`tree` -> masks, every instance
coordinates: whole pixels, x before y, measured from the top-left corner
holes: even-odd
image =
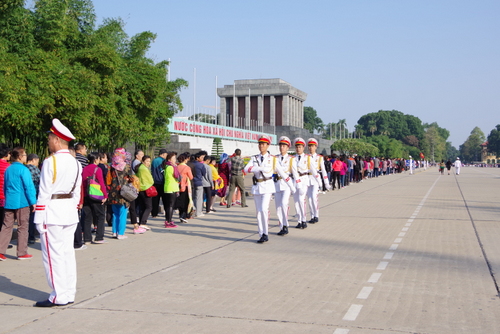
[[[465,142],[460,146],[459,150],[462,157],[464,161],[476,162],[481,160],[481,145],[485,140],[485,136],[479,127],[475,127],[471,132],[469,136]]]
[[[139,146],[155,145],[168,138],[167,124],[176,111],[183,109],[178,92],[188,84],[182,79],[166,82],[168,61],[156,62],[144,56],[157,35],[150,32],[143,32],[129,38],[123,30],[124,23],[118,19],[106,19],[100,27],[95,28],[95,14],[91,0],[37,0],[33,10],[24,8],[24,1],[8,0],[6,10],[0,11],[0,88],[0,127],[9,130],[0,135],[0,140],[25,147],[31,152],[45,154],[46,132],[52,119],[57,117],[70,128],[79,141],[84,141],[93,149],[111,150],[128,142],[134,142]]]
[[[332,144],[331,149],[347,155],[354,154],[358,154],[364,156],[374,156],[378,155],[379,151],[377,147],[371,144],[365,142],[359,139],[353,138],[348,138],[344,139],[338,140]]]
[[[497,127],[493,129],[488,136],[487,140],[488,142],[488,150],[493,153],[497,156],[497,159],[500,155],[500,124],[495,126]]]
[[[322,132],[323,132],[323,129],[324,125],[322,120],[317,115],[317,113],[315,109],[311,107],[304,107],[304,128],[308,130],[309,132],[314,133],[315,131]]]

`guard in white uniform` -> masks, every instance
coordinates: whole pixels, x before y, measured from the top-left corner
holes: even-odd
[[[294,140],[294,145],[297,153],[292,162],[292,174],[295,182],[296,190],[294,197],[296,216],[298,219],[298,224],[295,228],[307,228],[306,217],[306,198],[307,190],[311,182],[315,182],[318,187],[321,181],[317,176],[317,169],[313,166],[310,155],[304,153],[305,143],[304,139],[299,137]],[[312,174],[313,178],[309,178]]]
[[[69,141],[76,139],[70,131],[58,119],[54,119],[48,137],[49,151],[53,154],[43,162],[40,178],[40,185],[34,221],[40,234],[43,260],[48,283],[52,291],[48,299],[44,301],[36,302],[35,307],[49,307],[66,305],[74,302],[76,291],[76,264],[73,243],[75,230],[79,220],[77,207],[80,201],[81,185],[81,165],[70,153],[68,149]]]
[[[285,180],[293,193],[294,189],[291,177],[285,174],[277,163],[276,159],[273,155],[269,154],[268,149],[271,142],[270,137],[263,135],[258,139],[260,154],[251,157],[251,159],[244,169],[245,172],[254,174],[253,180],[254,184],[252,188],[256,209],[259,234],[261,238],[259,239],[258,243],[268,242],[269,204],[273,193],[275,193],[275,187],[273,179],[273,174],[276,173]]]
[[[281,236],[288,234],[288,230],[289,224],[288,220],[289,202],[291,191],[289,186],[281,176],[275,175],[275,186],[276,190],[275,195],[275,204],[280,227],[280,230],[277,234]],[[292,176],[292,164],[293,158],[288,153],[291,143],[290,139],[283,135],[279,140],[280,155],[276,156],[277,163],[286,175]]]
[[[458,159],[454,162],[455,172],[456,170],[456,175],[459,175],[460,174],[460,170],[462,165],[459,157],[456,158]]]
[[[311,215],[311,220],[308,222],[312,224],[319,222],[319,200],[318,195],[321,188],[322,190],[322,183],[324,182],[326,189],[330,190],[331,187],[329,183],[323,156],[316,153],[318,145],[318,141],[314,138],[308,138],[308,149],[310,154],[311,160],[311,165],[316,169],[318,173],[315,177],[319,180],[319,182],[314,182],[313,175],[310,175],[311,180],[310,184],[308,188],[307,197],[309,204]],[[323,181],[321,181],[322,177]]]

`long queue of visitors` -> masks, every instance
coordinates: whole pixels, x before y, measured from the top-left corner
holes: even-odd
[[[133,225],[133,234],[139,235],[148,232],[148,218],[160,216],[160,201],[164,202],[164,228],[178,228],[178,223],[185,224],[190,218],[199,219],[215,211],[216,198],[220,198],[218,207],[233,208],[239,205],[247,207],[244,175],[252,173],[252,189],[259,234],[258,244],[269,241],[269,205],[274,196],[280,231],[276,234],[283,237],[289,233],[289,201],[292,196],[295,209],[296,229],[305,229],[310,224],[318,224],[320,217],[318,193],[348,187],[350,183],[406,170],[406,161],[400,160],[338,156],[324,157],[317,153],[318,140],[297,138],[292,142],[286,135],[279,139],[279,155],[271,155],[268,150],[272,140],[263,134],[258,141],[259,154],[243,157],[239,148],[230,156],[223,152],[218,162],[203,150],[195,154],[170,152],[162,148],[155,159],[137,150],[133,156],[123,148],[118,148],[111,154],[93,152],[88,154],[83,142],[70,147],[75,137],[58,119],[54,119],[48,135],[48,148],[51,155],[44,160],[39,170],[39,158],[34,154],[28,154],[22,146],[11,149],[5,144],[0,144],[0,218],[3,223],[0,233],[0,260],[7,260],[6,252],[12,237],[13,226],[17,220],[17,259],[21,260],[33,258],[28,252],[28,244],[36,242],[36,231],[38,231],[47,282],[52,290],[47,300],[36,302],[35,307],[51,307],[74,303],[76,291],[76,268],[75,249],[85,249],[88,244],[103,244],[109,242],[105,238],[105,224],[111,225],[112,237],[118,240],[126,239],[127,216]],[[175,209],[180,214],[177,225],[174,216]],[[295,148],[294,154],[289,154],[291,146]]]
[[[128,238],[125,234],[128,217],[133,227],[132,234],[142,234],[149,230],[148,217],[159,217],[162,201],[165,217],[164,228],[175,228],[193,218],[200,218],[211,212],[215,212],[214,204],[229,208],[235,206],[247,207],[244,177],[246,173],[255,173],[253,195],[274,194],[281,235],[288,234],[288,206],[290,195],[298,190],[294,198],[298,228],[306,228],[308,223],[315,223],[319,221],[318,193],[323,193],[332,189],[342,189],[354,182],[358,183],[370,178],[404,171],[406,167],[403,159],[375,158],[340,155],[322,156],[316,153],[318,142],[312,137],[306,143],[301,137],[294,140],[295,153],[289,154],[291,142],[287,136],[280,137],[280,154],[275,157],[267,153],[270,139],[263,135],[259,140],[260,155],[254,156],[248,164],[238,148],[231,156],[224,152],[218,160],[203,151],[193,154],[187,152],[180,154],[161,149],[155,159],[140,150],[135,151],[133,155],[120,147],[111,154],[100,152],[87,153],[86,144],[76,143],[70,151],[82,167],[82,177],[80,203],[80,222],[75,232],[74,249],[85,249],[87,245],[107,243],[104,238],[106,222],[112,229],[112,237],[120,240]],[[0,144],[0,216],[4,230],[0,234],[0,260],[5,260],[5,252],[9,244],[14,222],[18,221],[18,259],[29,259],[28,245],[36,242],[36,230],[34,222],[34,207],[40,184],[40,159],[35,153],[28,154],[21,146],[11,149],[5,144]],[[268,240],[268,203],[271,198],[256,196],[257,218],[262,241]],[[132,200],[125,198],[120,191],[125,184],[130,184],[136,192]],[[307,202],[310,209],[310,219],[306,220]],[[306,145],[309,152],[300,164]],[[92,193],[97,187],[101,192],[97,198]],[[173,215],[176,209],[179,215],[177,224]],[[280,177],[280,170],[287,175]],[[265,157],[266,161],[257,161]]]

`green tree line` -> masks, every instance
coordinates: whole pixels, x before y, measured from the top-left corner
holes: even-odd
[[[71,130],[78,140],[95,149],[110,150],[129,142],[135,142],[137,146],[155,145],[168,138],[167,124],[172,116],[183,107],[178,92],[188,84],[183,78],[167,82],[167,61],[156,62],[145,56],[156,36],[153,32],[145,31],[130,37],[124,32],[124,22],[119,19],[106,19],[96,28],[96,17],[91,0],[35,0],[33,9],[26,9],[22,0],[3,0],[0,4],[0,129],[0,141],[25,147],[31,152],[44,154],[46,143],[46,133],[53,118],[58,118]]]

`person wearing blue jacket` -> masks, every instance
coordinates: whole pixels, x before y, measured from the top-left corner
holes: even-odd
[[[7,169],[5,173],[4,191],[5,195],[5,213],[3,223],[3,227],[0,233],[0,260],[6,260],[5,253],[12,236],[12,230],[16,218],[18,222],[18,231],[17,258],[20,260],[32,258],[32,255],[28,254],[28,233],[30,210],[36,203],[36,190],[29,169],[23,164],[26,162],[27,154],[23,148],[18,147],[11,151],[11,159],[12,163]]]

